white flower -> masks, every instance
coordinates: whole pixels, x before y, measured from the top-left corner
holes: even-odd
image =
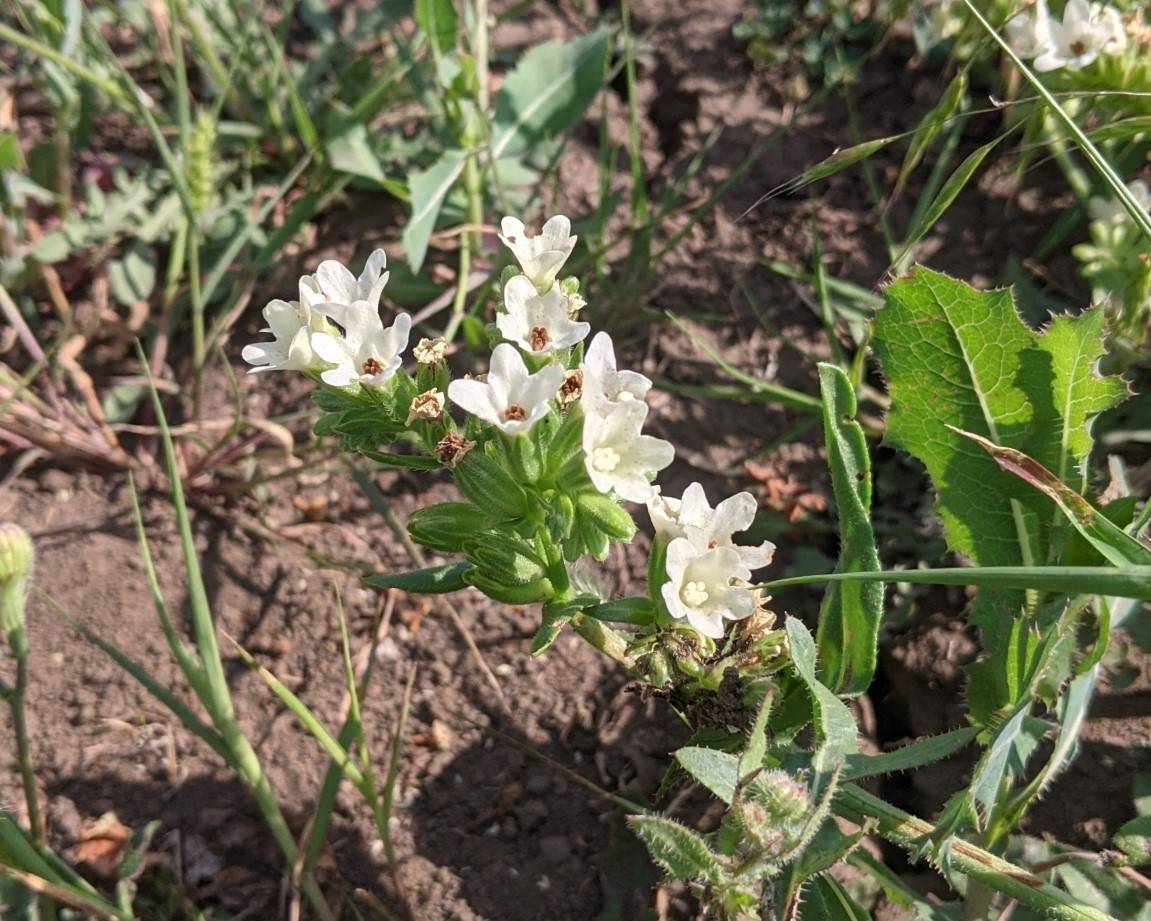
[[[1006,29],[1009,42],[1020,57],[1029,59],[1034,58],[1048,51],[1052,47],[1051,29],[1052,21],[1045,0],[1038,0],[1030,13],[1020,13],[1007,22]]]
[[[313,278],[324,300],[332,304],[349,305],[361,301],[367,302],[374,309],[378,309],[379,301],[390,274],[386,270],[386,252],[380,248],[370,254],[360,275],[357,279],[348,268],[334,260],[326,260],[320,264]]]
[[[313,334],[326,329],[324,318],[312,309],[322,297],[310,276],[304,276],[299,283],[300,300],[296,301],[272,300],[264,307],[263,316],[268,325],[263,331],[272,333],[275,341],[250,344],[242,349],[242,359],[255,366],[248,373],[275,370],[305,370],[314,364],[314,354],[311,339]]]
[[[654,490],[649,478],[672,463],[675,450],[669,442],[640,433],[649,408],[643,402],[631,402],[612,407],[607,411],[590,413],[585,417],[582,438],[586,469],[595,487],[603,494],[614,489],[618,496],[627,501],[646,502]]]
[[[571,224],[567,217],[558,214],[547,221],[538,235],[529,237],[522,221],[511,217],[502,218],[500,239],[512,250],[524,273],[541,292],[551,287],[558,273],[574,248],[577,238],[571,235]]]
[[[648,501],[648,511],[658,536],[671,540],[686,537],[706,548],[730,547],[736,551],[743,565],[750,570],[760,569],[771,563],[776,545],[766,541],[756,547],[734,545],[733,534],[747,530],[752,526],[758,506],[756,499],[748,492],[741,492],[722,501],[713,509],[708,501],[702,485],[697,481],[688,486],[680,500],[664,496],[657,491]]]
[[[667,547],[666,570],[669,581],[661,587],[661,594],[671,616],[677,619],[686,619],[691,626],[706,636],[720,639],[724,634],[724,620],[738,620],[748,617],[756,610],[757,600],[753,591],[744,586],[734,585],[732,581],[747,582],[752,575],[735,548],[720,546],[709,549],[695,540],[681,536],[672,541]]]
[[[643,375],[632,371],[618,371],[611,337],[605,332],[599,332],[593,338],[580,367],[583,373],[581,404],[587,413],[602,411],[610,406],[635,401],[641,401],[652,385],[651,381]]]
[[[1048,72],[1063,68],[1082,69],[1095,61],[1100,53],[1107,55],[1119,54],[1126,48],[1127,40],[1120,14],[1116,8],[1087,0],[1067,0],[1061,21],[1051,17],[1043,0],[1038,0],[1030,14],[1020,14],[1008,22],[1006,28],[1010,42],[1021,57],[1034,58],[1033,67],[1040,72]]]
[[[452,381],[448,388],[448,398],[468,412],[498,427],[506,434],[516,436],[527,432],[548,413],[550,400],[554,397],[564,378],[564,368],[560,364],[550,363],[534,374],[530,374],[518,350],[508,343],[500,343],[493,351],[488,375],[485,381],[464,379]]]
[[[344,329],[344,337],[327,332],[317,333],[312,336],[312,346],[317,356],[334,366],[322,372],[321,379],[329,385],[343,387],[357,382],[369,386],[383,387],[394,375],[401,365],[401,355],[408,343],[412,319],[405,313],[400,313],[390,327],[385,327],[376,307],[366,300],[358,300],[348,304],[326,303],[319,308],[336,320]]]
[[[590,331],[590,324],[585,322],[573,322],[569,314],[568,299],[555,284],[541,295],[528,277],[519,274],[510,279],[504,289],[504,303],[506,311],[497,315],[496,324],[504,338],[516,343],[523,350],[536,353],[546,353],[568,348],[585,339]]]
[[[1093,220],[1114,224],[1120,224],[1130,219],[1129,215],[1121,202],[1114,198],[1106,198],[1098,196],[1094,196],[1089,199],[1088,206],[1088,212]],[[1151,211],[1151,187],[1143,180],[1135,180],[1127,184],[1127,188],[1138,205],[1145,211]]]

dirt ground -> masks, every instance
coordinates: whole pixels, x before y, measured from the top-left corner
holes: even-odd
[[[656,875],[622,824],[622,809],[589,785],[635,800],[650,796],[686,731],[658,701],[641,701],[625,689],[625,676],[573,637],[563,637],[543,660],[527,655],[537,612],[489,604],[469,592],[436,603],[363,589],[353,567],[393,572],[411,566],[405,551],[351,475],[334,469],[308,472],[243,495],[192,494],[196,531],[218,627],[257,655],[332,726],[343,706],[343,674],[334,590],[340,591],[356,651],[375,657],[375,680],[364,705],[377,765],[386,764],[406,681],[413,679],[411,715],[403,741],[393,832],[401,877],[415,918],[504,921],[650,918]],[[213,756],[107,658],[82,640],[39,594],[30,607],[34,683],[30,698],[35,754],[55,842],[67,847],[98,816],[112,809],[131,828],[160,819],[157,851],[181,871],[192,898],[262,919],[279,910],[282,867],[246,793]],[[883,246],[859,171],[844,173],[809,194],[773,199],[740,219],[757,197],[852,140],[845,103],[827,103],[771,148],[669,257],[627,335],[624,363],[680,385],[720,380],[705,356],[659,312],[715,315],[698,334],[742,370],[814,393],[814,367],[792,350],[826,353],[817,317],[794,286],[759,264],[765,256],[806,265],[817,229],[831,273],[874,287],[887,269]],[[660,187],[677,176],[716,126],[724,133],[686,193],[701,200],[790,116],[774,75],[754,71],[730,29],[745,7],[735,0],[669,4],[646,0],[631,9],[637,35],[650,30],[640,72],[646,166]],[[20,521],[35,534],[39,550],[38,586],[75,617],[120,646],[175,692],[187,693],[166,649],[145,585],[124,477],[41,465],[0,491],[0,518]],[[780,572],[810,553],[835,554],[821,449],[810,433],[758,456],[756,477],[743,464],[804,420],[793,412],[655,394],[652,430],[683,448],[661,481],[672,495],[697,478],[714,494],[752,488],[777,519],[799,510],[780,547]],[[1079,761],[1033,813],[1031,831],[1096,848],[1129,816],[1132,779],[1151,767],[1151,658],[1136,643],[1095,704]],[[961,622],[962,595],[944,592],[924,598],[919,616],[891,631],[865,711],[877,746],[961,725],[962,665],[977,655],[977,641]],[[979,280],[996,277],[1005,251],[1028,252],[1060,204],[1027,190],[1012,201],[994,180],[963,196],[921,254],[929,265]],[[306,821],[327,764],[317,747],[225,645],[234,699],[277,793],[298,829]],[[910,43],[895,41],[850,89],[865,137],[907,130],[939,95],[939,76],[913,59]],[[343,794],[322,871],[327,891],[369,890],[394,906],[379,845],[356,797]],[[554,208],[578,218],[596,205],[597,105],[564,154]],[[160,578],[173,611],[182,611],[182,562],[166,497],[148,490],[143,509]],[[912,781],[896,778],[881,791],[898,803],[930,816],[971,766],[959,759]],[[449,486],[404,472],[375,474],[376,501],[399,516],[448,494]],[[538,6],[495,32],[494,46],[509,55],[542,39],[573,34],[563,14]],[[284,279],[329,252],[358,261],[365,251],[336,213],[320,228],[318,248],[299,257],[255,302],[283,293]],[[241,379],[246,412],[254,416],[302,409],[308,397],[297,381]],[[609,562],[617,587],[642,578],[647,537],[642,534]],[[898,487],[923,492],[920,474],[891,462],[886,474]],[[6,759],[0,763],[0,802],[19,802],[15,775]],[[814,595],[777,598],[780,612],[811,614]],[[608,93],[612,135],[625,131],[623,98]],[[768,333],[747,308],[740,285],[752,293],[774,329]],[[690,902],[672,892],[667,917],[691,917]],[[965,143],[975,146],[994,125],[975,123]],[[876,160],[882,178],[899,166],[895,155]],[[309,441],[306,419],[289,425],[300,444]],[[238,366],[242,334],[229,348]]]

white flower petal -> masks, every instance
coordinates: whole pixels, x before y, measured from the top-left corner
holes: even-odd
[[[447,393],[449,399],[467,412],[487,422],[498,425],[502,424],[502,412],[505,407],[497,404],[493,399],[491,388],[481,381],[461,379],[450,382]]]

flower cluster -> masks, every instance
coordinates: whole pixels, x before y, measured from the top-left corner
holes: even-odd
[[[750,617],[760,606],[750,573],[770,563],[773,546],[736,547],[732,535],[751,526],[758,503],[745,492],[711,507],[697,482],[678,500],[663,496],[653,479],[675,459],[671,443],[643,432],[649,411],[645,398],[653,383],[642,374],[618,367],[612,339],[605,331],[594,334],[579,313],[585,305],[577,279],[560,275],[577,242],[567,217],[554,216],[533,236],[513,217],[502,220],[500,238],[519,264],[502,276],[502,300],[490,332],[495,343],[486,374],[450,379],[444,339],[422,339],[412,351],[419,369],[414,377],[401,369],[412,320],[400,312],[389,326],[380,317],[380,301],[388,278],[383,250],[373,252],[359,277],[331,260],[299,282],[299,300],[270,302],[263,312],[274,341],[246,346],[242,356],[258,371],[291,370],[303,372],[329,387],[315,397],[328,414],[317,425],[317,433],[341,435],[346,447],[395,466],[422,466],[424,461],[378,451],[379,443],[407,439],[419,443],[432,465],[450,468],[467,502],[428,507],[413,515],[409,527],[414,539],[436,550],[463,552],[470,564],[466,581],[501,601],[562,604],[573,595],[572,582],[586,556],[604,559],[611,540],[629,540],[636,527],[619,502],[646,503],[657,532],[650,612],[655,624],[684,623],[706,637],[722,638],[726,621]],[[449,402],[468,414],[462,427],[445,411]]]
[[[1029,12],[1020,14],[1008,21],[1006,28],[1011,47],[1023,58],[1032,59],[1035,70],[1045,72],[1066,68],[1076,70],[1089,66],[1101,55],[1112,56],[1120,54],[1127,48],[1127,38],[1119,10],[1111,6],[1085,0],[1067,0],[1061,21],[1049,13],[1045,0],[1038,0]]]

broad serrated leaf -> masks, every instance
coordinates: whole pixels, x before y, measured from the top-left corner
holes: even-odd
[[[844,372],[832,364],[819,364],[826,450],[839,522],[840,552],[836,572],[877,571],[881,568],[870,518],[872,485],[869,453],[865,434],[856,419],[856,397],[851,384]],[[875,670],[878,633],[883,613],[883,587],[877,583],[830,583],[821,606],[817,634],[821,680],[839,694],[860,694],[867,690]]]
[[[725,803],[731,805],[734,799],[739,777],[739,758],[733,754],[715,749],[697,746],[688,746],[675,751],[675,759],[693,778],[704,786]]]
[[[723,868],[718,858],[710,849],[702,837],[679,823],[656,816],[628,816],[629,825],[645,844],[654,861],[674,879],[717,884],[723,877]]]
[[[828,774],[848,755],[857,750],[857,728],[848,707],[816,678],[816,646],[811,634],[799,620],[790,616],[785,623],[792,663],[797,674],[805,686],[813,704],[815,730],[819,745],[812,765],[819,774]]]
[[[571,42],[546,42],[530,49],[503,82],[496,96],[491,151],[493,159],[523,155],[545,140],[554,138],[573,124],[583,113],[602,86],[610,30],[601,28]]]
[[[443,153],[438,161],[427,169],[414,171],[410,174],[409,187],[411,206],[411,216],[401,235],[401,239],[411,271],[418,272],[423,264],[427,249],[427,245],[446,196],[462,172],[467,155],[464,151],[453,149]]]
[[[1052,382],[1047,399],[1037,403],[1035,432],[1023,449],[1055,473],[1063,483],[1081,494],[1084,487],[1085,464],[1093,446],[1090,424],[1097,415],[1111,408],[1127,397],[1129,391],[1120,377],[1100,375],[1098,365],[1105,353],[1105,312],[1100,308],[1085,311],[1077,316],[1056,316],[1038,340],[1038,348],[1050,363]]]

